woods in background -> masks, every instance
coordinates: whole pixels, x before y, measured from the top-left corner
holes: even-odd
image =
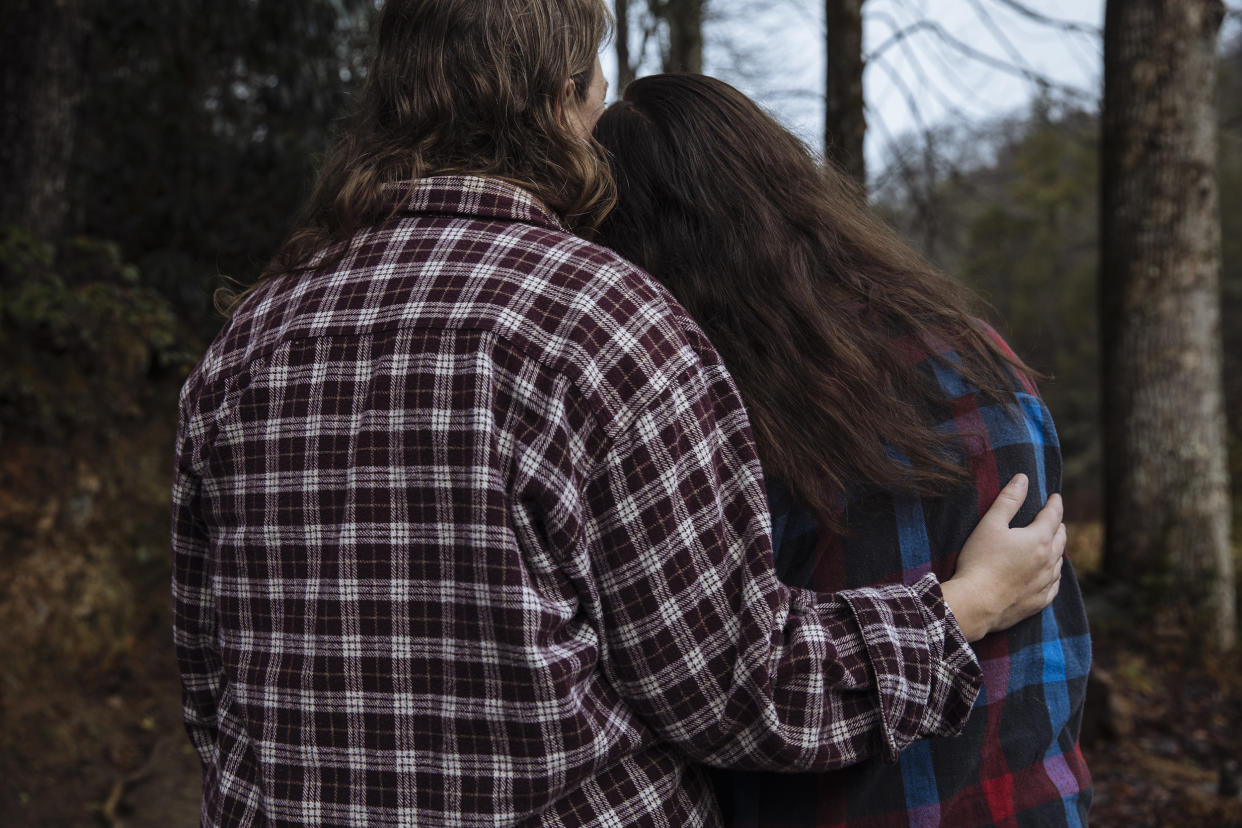
[[[945,127],[907,138],[871,180],[874,201],[936,262],[981,290],[1024,355],[1054,379],[1045,388],[1065,442],[1067,493],[1076,516],[1113,515],[1107,562],[1115,575],[1166,587],[1175,574],[1188,595],[1194,582],[1211,583],[1216,617],[1229,618],[1228,470],[1239,468],[1242,398],[1237,367],[1242,311],[1239,242],[1242,49],[1234,42],[1218,60],[1215,41],[1223,6],[1218,0],[1178,5],[1189,27],[1163,20],[1144,36],[1134,0],[1110,2],[1105,137],[1101,153],[1097,114],[1050,91],[1027,112],[994,124]],[[317,0],[292,6],[265,0],[34,3],[22,0],[7,7],[0,67],[6,113],[0,163],[9,182],[0,202],[5,330],[0,341],[13,362],[35,367],[0,380],[0,420],[12,435],[83,420],[63,411],[71,399],[129,399],[146,375],[176,370],[220,325],[209,296],[228,279],[251,280],[275,248],[311,181],[313,166],[364,70],[362,43],[374,5],[368,0]],[[856,176],[864,176],[861,33],[867,4],[859,0],[826,0],[828,153]],[[701,68],[706,0],[619,0],[616,44],[623,77],[656,47],[661,69]],[[113,364],[109,336],[133,343],[124,369],[89,371],[92,361]],[[1098,234],[1100,158],[1106,184],[1103,238]],[[1104,327],[1096,325],[1096,273],[1102,273]],[[1148,393],[1126,378],[1127,364],[1159,390]],[[1109,461],[1101,449],[1101,406],[1108,411]],[[1123,413],[1146,400],[1155,401],[1146,413]],[[1215,124],[1220,128],[1220,168],[1216,173]],[[1213,230],[1218,205],[1226,233]],[[1213,78],[1222,86],[1213,110]],[[1125,204],[1149,208],[1146,219]],[[80,381],[50,382],[61,373]],[[1150,59],[1162,47],[1169,59]]]
[[[214,288],[254,279],[278,245],[312,181],[313,168],[363,75],[372,0],[116,0],[12,1],[0,13],[0,176],[0,446],[0,722],[0,823],[7,823],[38,764],[34,744],[86,766],[118,727],[180,730],[147,710],[128,722],[107,701],[163,674],[156,653],[167,647],[167,475],[178,384],[223,321],[210,304]],[[873,203],[940,267],[976,287],[1017,352],[1050,378],[1040,386],[1060,429],[1070,518],[1083,524],[1109,517],[1107,576],[1147,612],[1157,595],[1190,612],[1205,638],[1224,648],[1237,633],[1235,560],[1242,474],[1242,40],[1217,45],[1221,0],[1108,0],[1103,110],[1048,85],[1027,110],[990,123],[951,122],[895,141],[879,169],[867,170],[863,156],[865,71],[882,57],[862,51],[868,0],[802,0],[805,7],[825,20],[827,155],[870,188]],[[706,0],[616,0],[618,90],[638,71],[700,71],[714,6]],[[63,701],[64,675],[77,675],[93,689],[81,703]],[[84,772],[82,784],[107,789],[112,777]],[[979,0],[1033,12],[1031,6],[1006,0]]]
[[[174,795],[146,812],[151,825],[182,825],[197,809],[196,768],[184,762],[168,621],[168,486],[178,386],[223,320],[211,307],[211,292],[229,278],[251,281],[282,237],[311,180],[315,160],[359,77],[369,0],[251,1],[121,0],[117,2],[16,0],[0,10],[0,176],[0,504],[0,807],[0,825],[114,823],[128,781],[167,767],[185,774],[190,811]]]

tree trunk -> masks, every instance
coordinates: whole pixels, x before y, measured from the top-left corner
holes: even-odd
[[[629,0],[615,0],[614,5],[615,27],[615,49],[618,75],[616,93],[618,97],[623,93],[627,85],[636,78],[636,66],[631,62],[629,36]]]
[[[1102,142],[1102,261],[1100,291],[1105,451],[1106,570],[1116,579],[1146,586],[1145,599],[1190,611],[1214,643],[1227,649],[1236,639],[1235,591],[1230,544],[1230,508],[1221,371],[1220,290],[1220,223],[1217,198],[1214,100],[1217,34],[1225,11],[1221,0],[1108,0],[1105,24],[1105,79]]]
[[[863,188],[867,187],[864,144],[866,127],[863,92],[862,18],[861,11],[864,0],[825,0],[826,28],[826,94],[824,148],[825,156],[854,178]]]
[[[656,17],[665,23],[667,36],[667,50],[663,57],[663,72],[702,73],[703,37],[703,25],[706,0],[659,0],[651,4]]]
[[[55,242],[62,235],[67,215],[67,182],[73,147],[77,104],[79,97],[81,33],[83,29],[82,0],[9,0],[0,14],[0,86],[3,114],[0,124],[0,204],[0,225],[17,225],[43,241]]]

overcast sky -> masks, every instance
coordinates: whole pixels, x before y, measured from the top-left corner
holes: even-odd
[[[886,143],[905,132],[951,120],[985,121],[1027,107],[1038,90],[1035,75],[1054,84],[1053,94],[1070,95],[1089,107],[1098,105],[1103,48],[1098,36],[1044,25],[1023,17],[1001,0],[866,0],[864,7],[864,53],[881,53],[869,61],[863,81],[868,113],[867,154],[871,171],[882,167]],[[711,0],[704,70],[734,84],[758,100],[817,149],[821,144],[824,61],[822,0]],[[1023,0],[1023,4],[1047,17],[1099,31],[1103,24],[1104,0]],[[955,47],[936,35],[931,26],[937,26],[968,48]],[[606,72],[615,79],[615,62],[611,49],[604,54]],[[893,34],[921,22],[906,38],[893,41]],[[1227,26],[1227,37],[1238,28]]]

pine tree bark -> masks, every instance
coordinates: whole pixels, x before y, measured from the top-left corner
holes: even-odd
[[[824,149],[826,157],[851,175],[862,187],[866,187],[866,170],[864,148],[866,125],[863,94],[862,13],[863,0],[825,0],[826,27],[826,95]]]
[[[67,188],[74,141],[77,103],[80,95],[80,49],[83,27],[82,0],[8,0],[0,14],[0,86],[2,114],[0,125],[0,191],[0,225],[17,225],[43,241],[56,242],[63,232],[67,215]]]
[[[1115,579],[1146,585],[1145,599],[1190,611],[1217,645],[1228,649],[1237,639],[1221,363],[1220,298],[1220,231],[1216,179],[1215,93],[1217,36],[1224,13],[1222,0],[1107,0],[1104,38],[1105,72],[1102,144],[1102,261],[1100,291],[1105,449],[1106,569]]]
[[[623,93],[627,85],[635,79],[636,68],[631,61],[629,37],[629,0],[614,0],[615,33],[614,38],[615,53],[617,58],[618,78],[616,93],[619,97]]]

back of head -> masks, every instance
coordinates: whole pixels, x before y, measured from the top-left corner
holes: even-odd
[[[787,207],[823,201],[828,184],[846,184],[842,179],[825,180],[815,160],[805,146],[742,93],[722,81],[704,75],[668,74],[642,77],[627,85],[623,98],[606,111],[596,126],[596,137],[607,150],[618,185],[618,208],[604,220],[600,237],[640,264],[651,268],[663,281],[689,279],[723,259],[736,260],[753,255],[752,240],[767,236],[772,222],[814,221],[815,217],[787,215]]]
[[[934,280],[932,270],[867,207],[861,188],[836,168],[821,163],[808,147],[744,94],[723,81],[703,75],[671,74],[637,78],[601,117],[594,133],[607,152],[618,189],[617,206],[600,225],[598,239],[660,278],[698,316],[727,318],[740,307],[774,295],[803,308],[838,309],[858,300],[894,299],[901,288]]]
[[[590,195],[581,191],[600,170],[588,144],[575,134],[564,113],[561,97],[566,81],[572,79],[578,96],[586,97],[599,47],[609,32],[610,14],[600,0],[387,0],[380,15],[375,56],[362,97],[355,138],[367,152],[389,152],[399,161],[397,178],[415,178],[442,172],[467,172],[505,177],[532,189],[560,213],[574,213]]]
[[[603,0],[386,0],[380,13],[373,59],[352,119],[326,161],[314,191],[292,235],[264,276],[273,276],[303,266],[316,253],[351,236],[357,229],[384,219],[392,207],[382,188],[439,174],[474,174],[503,178],[527,189],[573,226],[592,227],[612,203],[612,179],[591,139],[578,134],[565,111],[563,96],[567,81],[572,81],[576,95],[585,100],[599,49],[610,32],[611,16]]]
[[[742,93],[720,80],[698,75],[655,75],[635,80],[597,122],[596,136],[610,157],[617,186],[617,206],[600,225],[597,240],[637,263],[666,285],[703,328],[724,359],[747,405],[766,472],[787,482],[828,526],[838,527],[840,497],[851,485],[868,483],[927,494],[962,475],[951,447],[924,419],[923,410],[940,393],[894,352],[893,337],[911,335],[947,340],[966,358],[964,372],[985,389],[1004,389],[1009,375],[993,345],[976,330],[963,289],[929,266],[868,208],[859,187],[837,169],[820,163],[805,145]],[[890,449],[910,462],[897,462]]]

